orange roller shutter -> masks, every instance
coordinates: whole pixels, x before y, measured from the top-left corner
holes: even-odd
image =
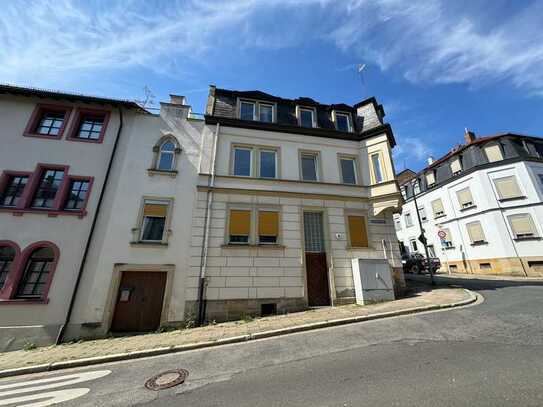
[[[146,203],[144,206],[144,216],[159,217],[166,217],[167,215],[167,211],[168,207],[167,205]]]
[[[365,219],[363,216],[348,216],[349,231],[350,237],[351,247],[368,247],[368,237],[366,228]]]
[[[264,211],[259,211],[259,236],[278,236],[279,222],[279,216],[278,212]]]
[[[230,210],[230,219],[229,232],[231,236],[248,236],[250,233],[250,218],[251,212],[246,210]]]

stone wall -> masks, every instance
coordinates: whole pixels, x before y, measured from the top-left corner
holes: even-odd
[[[525,257],[520,259],[515,257],[503,258],[479,259],[459,261],[442,262],[442,266],[440,270],[445,273],[449,270],[454,273],[474,274],[485,275],[497,275],[525,277],[526,273],[530,277],[543,277],[543,256],[534,256],[532,257]],[[522,264],[524,262],[524,269]]]

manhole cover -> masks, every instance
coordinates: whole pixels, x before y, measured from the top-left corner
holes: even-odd
[[[188,371],[184,369],[177,369],[160,373],[146,381],[145,386],[147,389],[155,391],[161,390],[173,387],[183,383],[189,375]]]

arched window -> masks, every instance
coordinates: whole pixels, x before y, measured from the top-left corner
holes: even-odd
[[[177,172],[176,169],[177,165],[178,155],[181,151],[180,145],[175,137],[171,134],[167,134],[160,138],[153,148],[154,155],[153,158],[153,164],[149,170],[149,175],[159,174],[166,174],[174,177]]]
[[[173,142],[168,139],[161,144],[160,148],[158,161],[157,165],[157,169],[167,171],[171,171],[174,169],[175,153],[175,146]]]
[[[54,251],[51,247],[45,246],[34,249],[28,257],[24,266],[24,270],[17,288],[16,298],[28,298],[32,299],[41,298],[46,294],[50,277],[54,270],[56,260]]]
[[[12,269],[16,253],[15,248],[8,246],[0,246],[0,290],[2,290],[7,279],[8,275]]]

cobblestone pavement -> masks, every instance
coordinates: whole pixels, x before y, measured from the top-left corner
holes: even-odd
[[[350,305],[314,309],[302,312],[210,325],[198,328],[184,329],[161,333],[156,333],[133,336],[84,341],[56,346],[43,347],[31,350],[22,350],[4,353],[0,353],[0,370],[85,358],[110,355],[129,352],[218,340],[227,338],[313,323],[360,316],[369,316],[380,313],[398,311],[431,305],[444,305],[458,302],[469,298],[469,293],[463,289],[451,288],[437,288],[431,291],[425,285],[414,285],[405,297],[395,301],[364,306]]]

